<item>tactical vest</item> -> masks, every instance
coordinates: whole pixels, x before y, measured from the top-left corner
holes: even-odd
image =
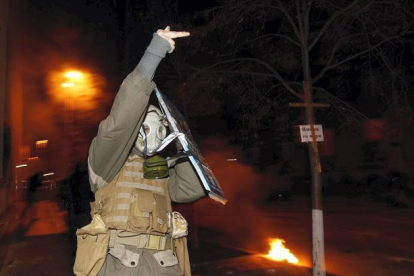
[[[136,155],[128,157],[127,161],[113,180],[95,193],[95,203],[92,211],[100,215],[108,228],[120,230],[125,230],[141,234],[143,233],[159,235],[164,235],[171,231],[170,223],[171,207],[171,203],[167,187],[168,178],[156,180],[151,180],[143,178],[143,163],[144,159]]]

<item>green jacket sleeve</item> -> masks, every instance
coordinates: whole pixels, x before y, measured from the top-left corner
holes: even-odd
[[[150,96],[155,87],[154,83],[143,77],[136,68],[123,82],[113,104],[112,108],[108,117],[100,123],[97,136],[93,140],[89,149],[89,154],[88,161],[91,186],[91,190],[94,192],[98,189],[104,186],[113,179],[127,159],[138,135],[139,129],[144,119],[146,110]]]
[[[205,194],[202,184],[197,175],[194,169],[190,163],[190,161],[183,161],[185,162],[178,163],[173,167],[169,169],[170,177],[168,182],[168,186],[170,197],[173,202],[181,203],[185,203],[192,202],[206,195]]]
[[[171,48],[170,44],[165,40],[155,33],[151,42],[134,71],[129,74],[123,82],[118,92],[108,117],[100,123],[97,136],[94,138],[89,149],[88,165],[91,188],[93,192],[109,183],[117,174],[127,159],[138,135],[139,129],[145,117],[147,107],[150,96],[156,85],[151,80],[158,65]]]

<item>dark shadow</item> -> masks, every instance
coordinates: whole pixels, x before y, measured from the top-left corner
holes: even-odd
[[[68,216],[67,222],[69,230],[68,237],[70,244],[72,256],[72,263],[75,260],[77,244],[76,234],[76,230],[83,227],[91,222],[90,207],[90,202],[94,201],[94,195],[90,189],[89,179],[86,164],[79,162],[76,165],[74,173],[70,177],[63,180],[59,186],[59,199],[61,206],[67,210]]]
[[[18,235],[24,236],[26,232],[36,220],[36,215],[34,206],[36,202],[40,200],[40,196],[38,189],[42,184],[43,174],[42,172],[37,172],[30,177],[27,182],[26,193],[26,199],[25,206],[20,216],[21,222],[18,227],[16,231]]]
[[[0,237],[0,275],[26,275],[37,276],[52,275],[73,276],[70,258],[70,247],[67,241],[67,233],[54,233],[48,234],[50,229],[47,228],[50,223],[46,223],[42,224],[42,220],[49,220],[56,222],[55,218],[66,215],[51,213],[42,214],[41,211],[52,211],[44,206],[48,204],[54,206],[53,202],[56,201],[56,196],[55,191],[50,190],[46,187],[42,187],[42,173],[38,172],[28,179],[28,185],[24,193],[23,202],[15,202],[7,211],[2,219],[6,222],[4,226],[4,232]],[[39,208],[40,204],[44,207]],[[31,229],[37,229],[32,232]]]

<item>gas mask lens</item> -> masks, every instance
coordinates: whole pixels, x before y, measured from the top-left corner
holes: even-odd
[[[149,137],[152,131],[151,126],[147,123],[144,122],[142,125],[144,132],[147,138],[148,137]]]
[[[162,141],[163,140],[165,139],[167,131],[165,126],[163,125],[161,125],[157,127],[157,138]]]

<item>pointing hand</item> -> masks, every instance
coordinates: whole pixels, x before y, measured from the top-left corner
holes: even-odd
[[[170,27],[168,26],[163,30],[159,29],[156,33],[163,38],[169,42],[171,46],[171,50],[168,52],[171,53],[175,48],[175,43],[174,39],[177,38],[190,36],[190,33],[188,32],[182,31],[178,32],[174,31],[170,31]]]

